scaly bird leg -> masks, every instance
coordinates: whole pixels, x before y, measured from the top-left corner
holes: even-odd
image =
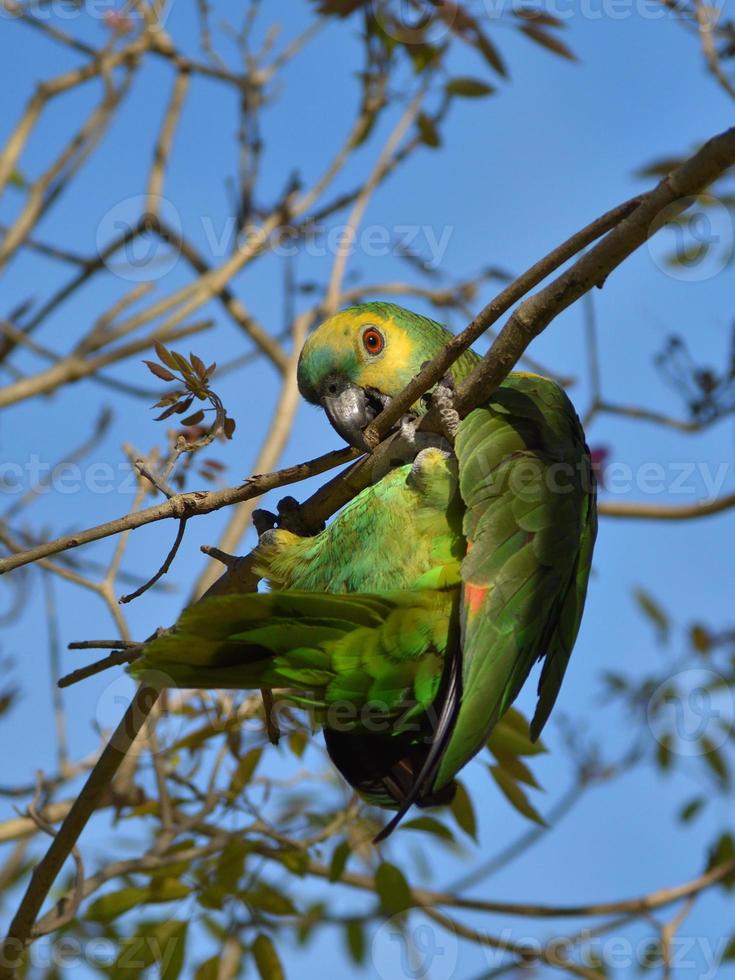
[[[439,413],[443,433],[453,445],[457,430],[461,421],[454,404],[455,392],[454,378],[447,372],[433,391],[431,397],[432,406],[436,407]]]

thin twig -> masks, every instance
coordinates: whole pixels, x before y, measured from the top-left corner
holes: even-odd
[[[735,506],[735,492],[712,500],[699,501],[693,504],[685,505],[675,505],[615,502],[603,502],[598,505],[598,511],[602,516],[627,519],[684,520],[695,519],[720,513]]]
[[[156,583],[161,577],[167,573],[173,562],[183,540],[187,522],[187,518],[182,518],[179,522],[176,536],[173,544],[163,563],[156,573],[146,582],[144,583],[133,592],[120,597],[119,603],[122,604],[128,603],[142,595]]]
[[[111,667],[132,662],[137,656],[142,647],[138,644],[131,644],[123,650],[119,650],[102,659],[84,667],[78,668],[60,678],[58,682],[58,688],[66,688],[97,674]]]

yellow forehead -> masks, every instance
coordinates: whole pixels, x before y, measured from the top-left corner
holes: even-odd
[[[360,367],[360,382],[363,386],[376,388],[386,391],[386,381],[399,372],[405,376],[407,366],[413,365],[416,344],[408,332],[390,318],[369,310],[357,312],[346,311],[338,314],[326,321],[318,330],[319,341],[328,344],[339,357],[353,356]],[[363,343],[364,329],[370,325],[378,327],[385,339],[384,349],[377,355],[368,354]],[[399,384],[398,390],[404,385]]]

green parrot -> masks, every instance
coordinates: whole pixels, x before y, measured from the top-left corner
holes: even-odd
[[[332,762],[368,802],[399,811],[380,836],[385,837],[411,805],[428,806],[451,802],[456,774],[486,743],[494,727],[514,701],[535,662],[543,660],[530,736],[537,739],[555,702],[580,625],[596,533],[595,481],[582,427],[566,394],[556,383],[538,375],[512,372],[486,405],[471,411],[458,427],[453,446],[432,445],[392,469],[352,500],[320,534],[303,538],[281,528],[263,533],[255,553],[256,567],[271,591],[256,594],[213,596],[185,610],[173,631],[152,641],[130,669],[138,676],[153,667],[177,686],[208,688],[270,688],[317,713]],[[392,304],[375,302],[351,307],[324,322],[307,340],[298,364],[298,388],[308,401],[323,408],[334,428],[352,445],[364,446],[362,430],[452,336],[436,322]],[[451,367],[452,382],[461,382],[480,361],[468,350]],[[414,415],[425,413],[429,398],[414,405]]]

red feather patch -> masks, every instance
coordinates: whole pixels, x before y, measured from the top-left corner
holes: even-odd
[[[481,609],[489,590],[489,586],[482,586],[467,582],[464,586],[464,598],[465,604],[469,611],[470,615],[474,616]]]

